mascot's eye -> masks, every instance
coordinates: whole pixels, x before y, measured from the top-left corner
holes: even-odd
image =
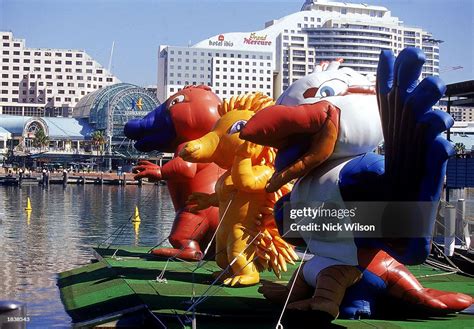
[[[247,122],[248,121],[243,120],[239,120],[234,123],[229,130],[228,134],[233,134],[241,131]]]
[[[321,85],[316,96],[322,98],[340,95],[347,91],[348,87],[346,83],[340,80],[330,80]]]
[[[179,103],[183,102],[185,97],[183,96],[185,95],[178,95],[178,96],[174,98],[174,99],[170,101],[170,106],[172,106],[178,103]]]
[[[320,95],[321,97],[325,97],[334,96],[335,94],[334,89],[328,86],[326,86],[320,89]]]

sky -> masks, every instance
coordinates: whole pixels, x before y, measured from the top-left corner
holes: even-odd
[[[115,45],[112,63],[112,72],[122,81],[144,86],[157,85],[157,63],[158,49],[160,45],[184,46],[193,44],[217,34],[229,32],[248,32],[262,29],[267,21],[277,19],[300,10],[304,0],[139,0],[0,0],[0,30],[5,31],[12,31],[16,38],[26,39],[27,47],[44,48],[82,49],[107,68],[113,41]],[[350,2],[384,6],[391,10],[393,16],[398,16],[406,25],[420,27],[433,33],[434,38],[443,40],[440,49],[440,75],[446,83],[450,83],[474,79],[474,0],[343,0]],[[464,69],[452,70],[452,68],[460,65]]]

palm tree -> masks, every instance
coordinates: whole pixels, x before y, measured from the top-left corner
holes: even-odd
[[[99,130],[95,130],[91,135],[91,140],[93,145],[96,149],[97,151],[97,155],[99,155],[99,150],[101,155],[102,154],[104,150],[104,146],[106,143],[106,139],[104,135],[103,131]]]
[[[33,146],[38,147],[42,150],[43,148],[49,145],[49,137],[47,136],[42,128],[39,128],[36,132],[33,141]]]
[[[456,152],[456,154],[464,154],[465,150],[465,145],[463,143],[457,142],[456,144],[455,142],[454,148]]]

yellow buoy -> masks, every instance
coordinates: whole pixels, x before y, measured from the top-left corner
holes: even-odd
[[[139,245],[139,230],[140,224],[141,222],[139,221],[135,221],[137,222],[132,222],[133,227],[134,229],[135,235],[135,239],[134,243],[136,247],[137,246]]]
[[[27,205],[25,209],[25,210],[30,211],[32,210],[30,198],[28,196],[27,201]]]
[[[132,222],[139,222],[141,221],[138,208],[136,205],[135,209],[135,213],[132,219]]]
[[[27,225],[29,226],[30,225],[30,221],[32,210],[26,210]]]
[[[135,236],[137,239],[139,232],[140,222],[138,221],[136,222],[131,223],[133,224],[134,232],[135,232]]]

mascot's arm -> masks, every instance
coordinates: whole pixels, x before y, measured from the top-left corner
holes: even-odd
[[[234,164],[235,169],[236,170],[232,169],[232,180],[237,189],[247,192],[257,192],[264,191],[267,183],[273,174],[273,170],[267,166],[252,166],[251,159],[240,159],[236,158]]]
[[[151,182],[157,182],[163,179],[160,166],[157,165],[151,162],[143,160],[144,161],[139,161],[138,165],[134,167],[132,171],[136,174],[134,177],[135,180],[146,178]]]
[[[197,164],[185,161],[180,157],[175,157],[164,165],[162,166],[161,171],[162,179],[169,180],[188,180],[194,178],[197,170]]]
[[[140,161],[137,166],[132,169],[135,174],[134,179],[136,180],[144,178],[148,178],[150,182],[156,182],[162,180],[185,180],[192,179],[195,175],[197,170],[197,166],[196,164],[184,161],[181,157],[176,157],[171,160],[161,167],[151,162],[147,161]]]
[[[193,192],[189,197],[186,204],[192,206],[189,210],[190,212],[195,213],[201,210],[203,210],[213,206],[218,208],[219,204],[219,201],[216,193],[210,194],[199,192]]]
[[[256,159],[258,154],[262,153],[263,147],[261,146],[250,142],[246,142],[240,146],[235,157],[231,172],[233,184],[240,190],[250,193],[264,191],[268,181],[271,177],[274,171],[269,167],[265,165],[252,165],[252,159]]]

